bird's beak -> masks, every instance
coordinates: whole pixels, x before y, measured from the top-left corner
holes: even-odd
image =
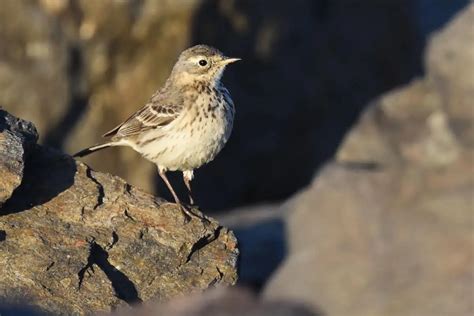
[[[241,60],[240,58],[236,58],[224,57],[224,59],[220,62],[224,65],[225,65],[236,62],[236,61],[240,61]]]

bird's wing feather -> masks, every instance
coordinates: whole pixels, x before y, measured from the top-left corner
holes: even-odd
[[[182,107],[182,103],[178,102],[174,104],[164,103],[163,101],[153,97],[152,100],[141,109],[128,118],[127,120],[110,131],[104,134],[103,137],[113,137],[121,139],[136,135],[144,131],[165,126],[171,122],[180,114]]]

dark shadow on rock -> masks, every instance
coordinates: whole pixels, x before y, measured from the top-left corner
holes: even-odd
[[[206,246],[218,238],[222,229],[222,226],[220,226],[212,233],[214,234],[205,235],[194,244],[193,245],[187,257],[186,262],[186,263],[190,261],[193,255]]]
[[[322,164],[333,156],[343,138],[368,103],[383,92],[407,82],[421,72],[421,42],[418,32],[415,4],[410,0],[381,2],[373,1],[352,2],[319,0],[278,1],[208,0],[202,2],[194,17],[191,44],[203,43],[218,47],[227,55],[241,57],[242,61],[229,67],[223,78],[233,97],[237,110],[233,134],[227,145],[214,161],[197,172],[194,189],[198,204],[208,210],[219,210],[262,201],[276,201],[284,199],[309,183],[314,173]]]
[[[99,245],[92,241],[90,248],[90,253],[87,265],[78,273],[79,279],[79,290],[81,286],[84,278],[85,272],[89,269],[93,269],[94,264],[98,266],[106,275],[110,281],[117,297],[129,304],[139,303],[143,301],[138,297],[138,292],[132,281],[122,272],[116,269],[108,260],[108,253]]]
[[[22,182],[10,198],[3,206],[0,210],[0,216],[20,212],[45,203],[49,201],[73,185],[76,171],[76,165],[74,159],[55,150],[36,145],[30,151],[25,159],[25,167]]]
[[[287,248],[285,237],[285,226],[282,219],[271,219],[246,227],[233,229],[239,243],[240,254],[238,267],[239,269],[239,284],[252,287],[257,290],[261,288],[286,256]]]

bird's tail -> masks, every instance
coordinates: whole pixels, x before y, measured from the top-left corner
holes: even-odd
[[[81,157],[86,156],[92,153],[115,145],[115,143],[111,142],[107,143],[92,146],[78,152],[73,155],[73,157]]]

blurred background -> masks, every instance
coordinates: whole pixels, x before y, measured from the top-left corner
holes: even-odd
[[[0,105],[13,114],[35,123],[41,136],[40,143],[71,153],[101,141],[100,136],[140,108],[167,77],[180,52],[191,45],[203,43],[217,47],[227,55],[244,59],[226,70],[223,81],[232,94],[237,110],[235,128],[228,144],[215,161],[197,171],[194,186],[195,198],[201,209],[235,230],[241,247],[240,282],[267,297],[299,300],[329,315],[465,315],[472,313],[472,170],[474,74],[474,13],[468,0],[106,0],[7,0],[0,2]],[[128,148],[111,148],[83,159],[95,170],[112,173],[151,193],[170,198],[165,186],[157,177],[156,167]],[[171,182],[185,194],[179,174]]]

